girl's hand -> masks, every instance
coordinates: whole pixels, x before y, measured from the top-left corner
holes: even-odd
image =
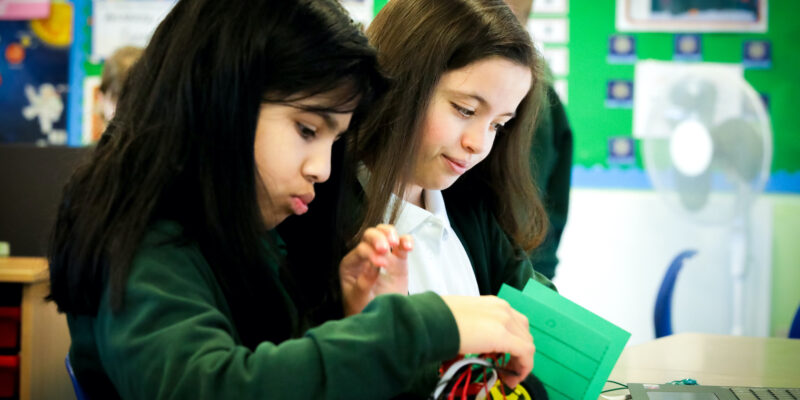
[[[505,301],[494,296],[469,297],[461,296],[442,296],[443,299],[450,309],[456,321],[460,337],[459,354],[484,353],[511,353],[511,360],[505,367],[517,374],[500,372],[501,377],[506,385],[513,388],[526,378],[533,368],[533,360],[535,349],[533,338],[530,333],[528,319],[523,315],[515,310]]]
[[[373,228],[367,229],[358,245],[345,256],[340,264],[340,280],[343,296],[343,305],[346,316],[360,313],[367,304],[377,295],[389,293],[408,294],[408,286],[407,253],[413,249],[413,238],[408,235],[399,236],[392,225],[381,224]]]

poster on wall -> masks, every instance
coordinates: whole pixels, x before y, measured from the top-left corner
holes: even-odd
[[[112,54],[116,49],[125,46],[145,47],[156,28],[171,10],[177,0],[112,1],[106,0],[94,0],[92,4],[93,8],[92,43],[91,61],[100,62]]]
[[[72,25],[73,9],[71,3],[53,2],[48,18],[23,21],[0,21],[0,47],[3,58],[0,64],[0,143],[35,143],[41,145],[60,145],[66,143],[66,118],[65,105],[68,89],[68,73],[69,49],[72,39]]]
[[[682,32],[767,32],[767,0],[617,0],[616,7],[616,28],[620,31]]]
[[[0,20],[21,20],[40,19],[48,17],[50,10],[50,0],[0,0]]]

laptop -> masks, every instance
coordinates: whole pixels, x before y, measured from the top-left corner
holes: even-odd
[[[629,383],[628,386],[632,400],[773,400],[800,400],[800,388],[778,388],[756,387],[731,387],[696,385],[652,384]]]

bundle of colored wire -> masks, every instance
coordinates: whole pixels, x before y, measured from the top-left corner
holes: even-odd
[[[490,391],[499,380],[498,371],[504,370],[505,356],[501,365],[497,355],[488,355],[484,354],[471,357],[457,359],[443,365],[439,372],[441,376],[432,398],[438,400],[453,400],[458,398],[462,400],[471,399],[481,400],[492,397]],[[504,399],[505,399],[504,386],[501,382],[500,385]],[[473,379],[473,371],[475,371],[475,379]]]

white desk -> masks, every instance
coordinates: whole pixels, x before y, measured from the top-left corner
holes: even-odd
[[[624,383],[634,382],[641,383],[661,383],[693,377],[700,384],[718,386],[800,387],[800,340],[795,339],[743,337],[692,333],[683,333],[669,336],[642,344],[626,348],[613,370],[609,379]],[[612,388],[616,385],[608,384],[605,388]]]

